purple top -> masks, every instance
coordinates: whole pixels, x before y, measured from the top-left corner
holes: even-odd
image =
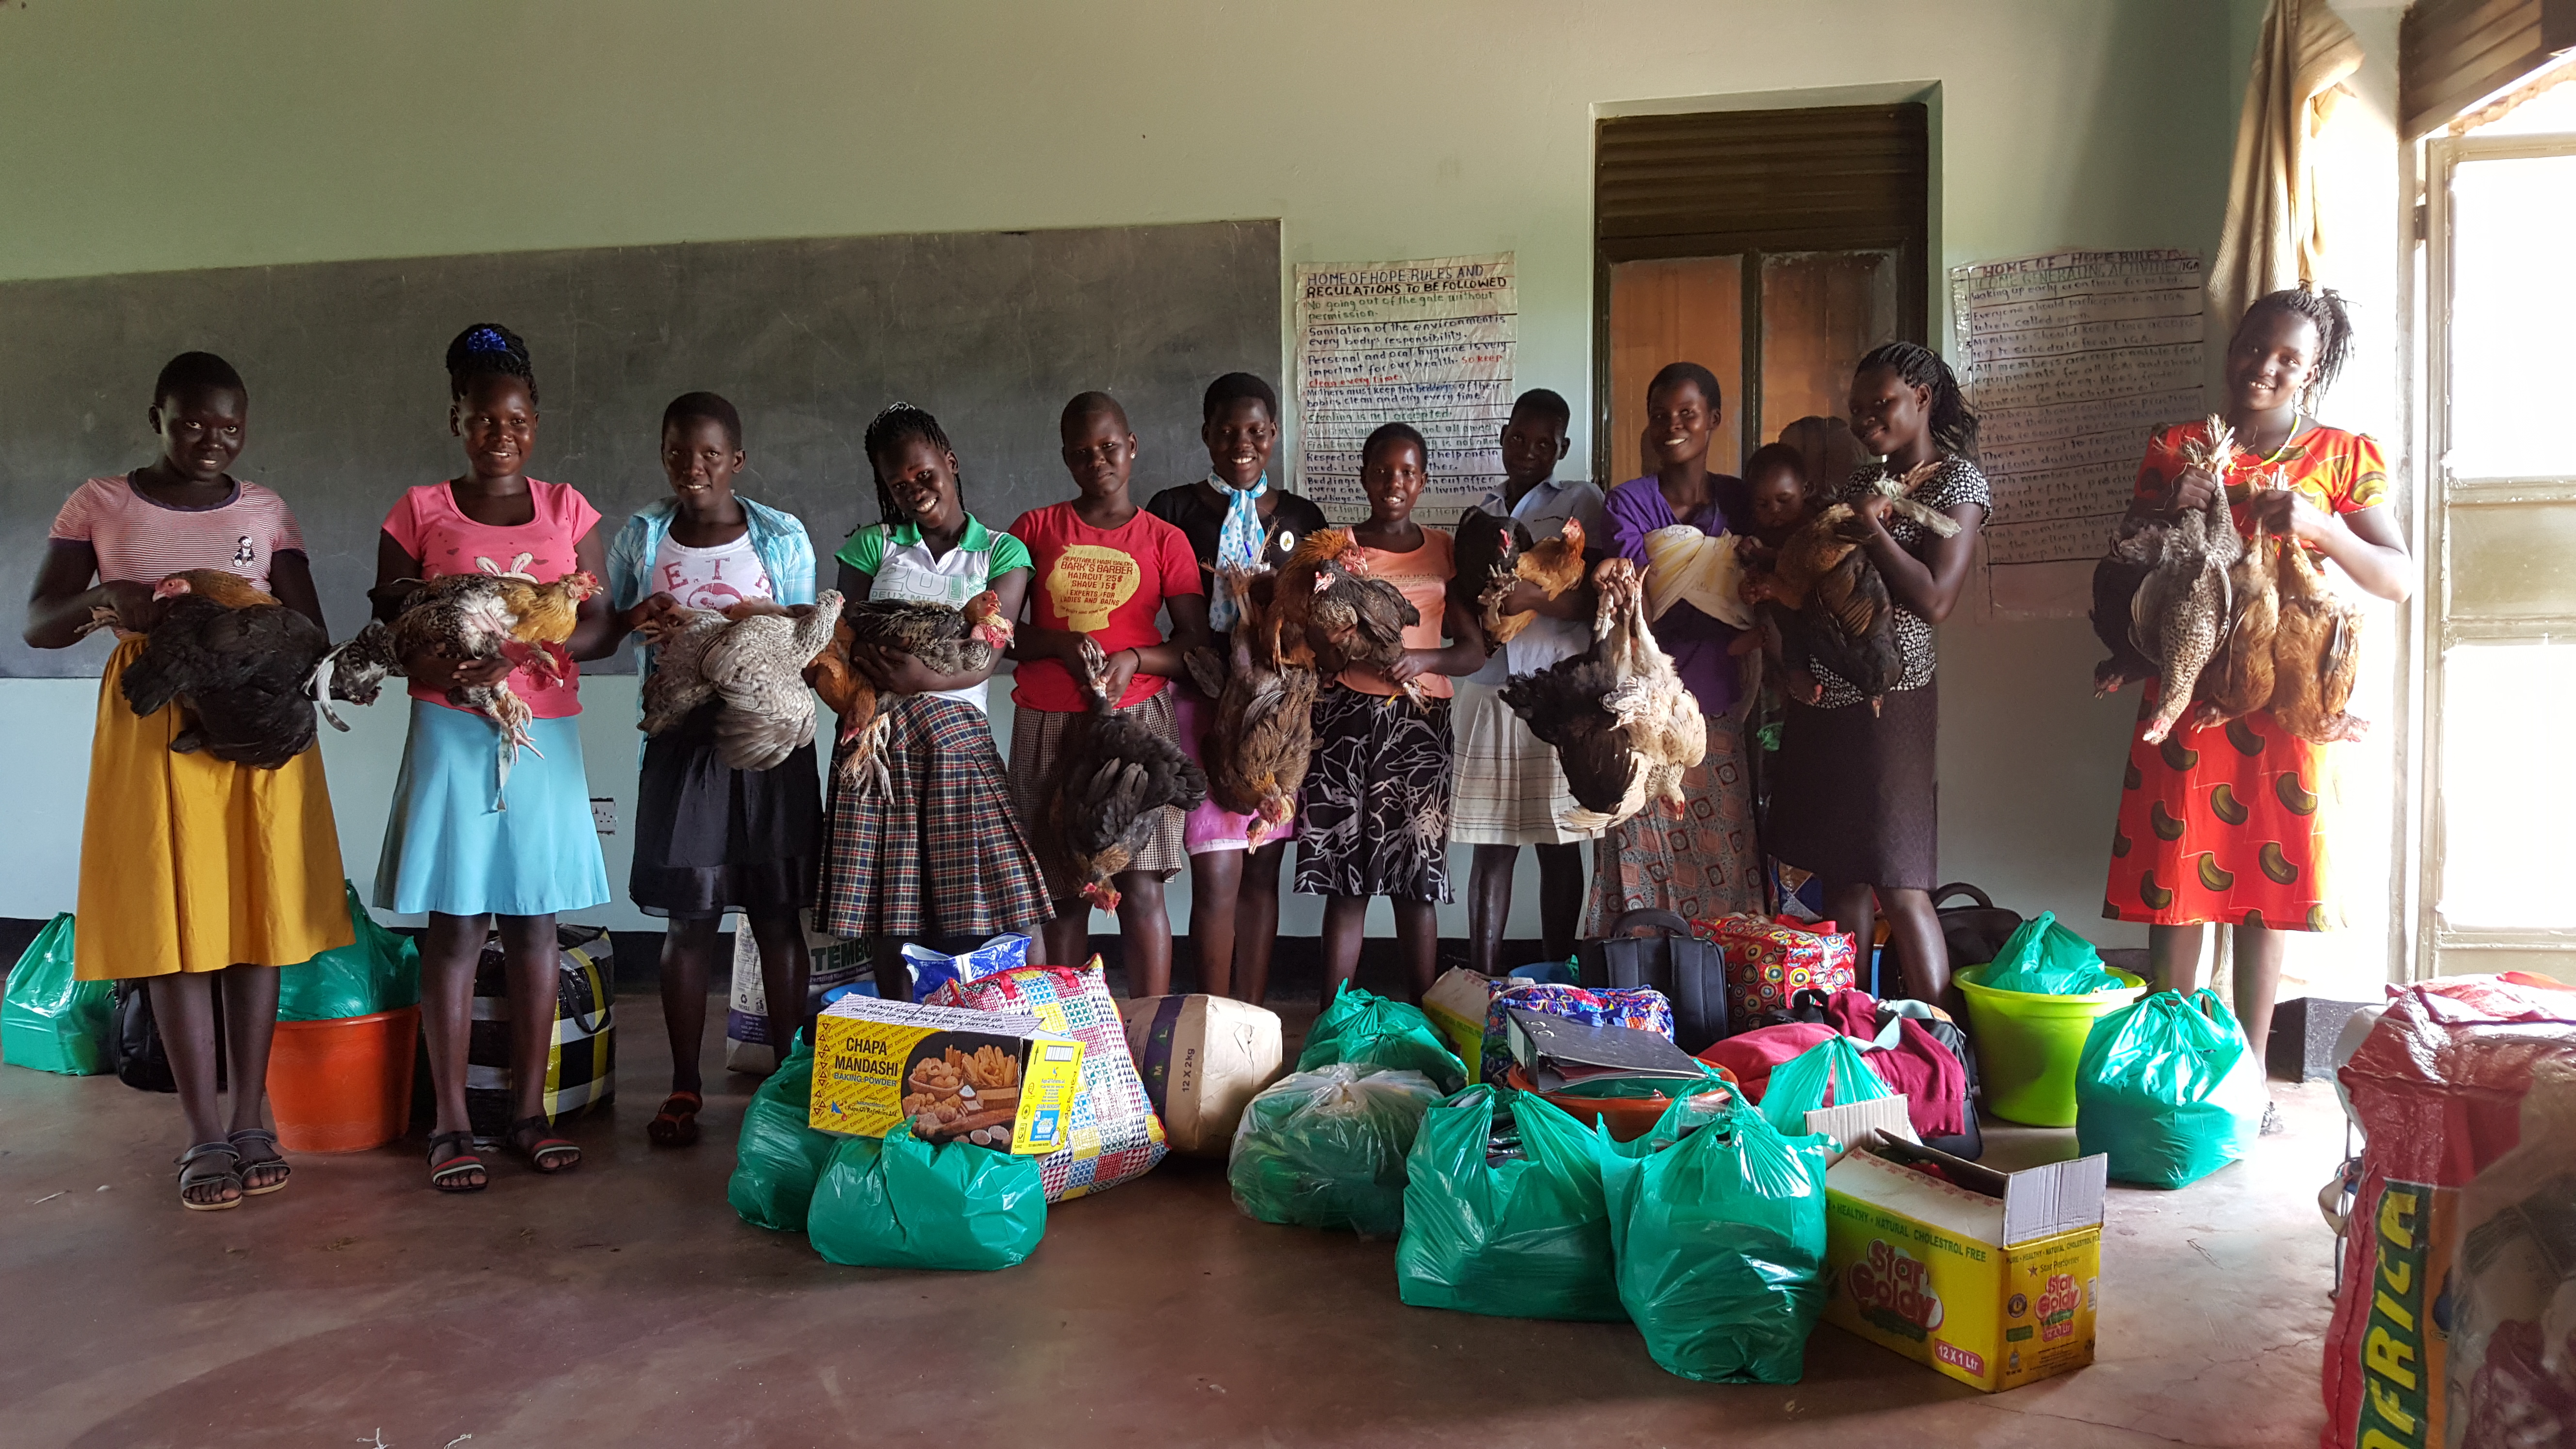
[[[1733,708],[1741,692],[1741,665],[1727,650],[1740,631],[1709,616],[1686,601],[1679,601],[1651,625],[1656,641],[1674,659],[1677,674],[1699,702],[1704,714],[1723,715]],[[1735,478],[1713,474],[1708,479],[1712,502],[1691,519],[1676,518],[1653,476],[1635,478],[1610,490],[1605,505],[1614,536],[1610,548],[1644,570],[1647,564],[1645,537],[1655,530],[1686,522],[1715,537],[1729,532],[1718,498],[1740,486]]]

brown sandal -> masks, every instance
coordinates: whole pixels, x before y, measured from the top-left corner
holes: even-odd
[[[647,1139],[657,1146],[675,1147],[693,1144],[699,1135],[696,1117],[703,1107],[703,1099],[700,1093],[675,1091],[668,1096],[646,1127]]]
[[[549,1175],[569,1170],[578,1165],[582,1154],[578,1145],[551,1133],[551,1124],[546,1116],[535,1115],[512,1122],[505,1137],[511,1148],[525,1159],[539,1173]]]

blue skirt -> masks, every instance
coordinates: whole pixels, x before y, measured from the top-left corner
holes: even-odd
[[[590,804],[576,717],[534,720],[529,727],[535,750],[521,750],[503,793],[508,809],[494,808],[499,726],[479,714],[416,700],[379,866],[375,894],[378,907],[409,914],[534,916],[599,906],[611,898]]]

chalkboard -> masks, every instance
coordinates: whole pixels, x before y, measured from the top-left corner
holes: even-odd
[[[738,491],[800,515],[822,557],[879,512],[861,438],[885,403],[904,399],[937,413],[959,451],[968,506],[994,526],[1072,492],[1058,453],[1057,414],[1074,393],[1097,388],[1122,399],[1140,438],[1136,496],[1203,475],[1199,398],[1213,376],[1241,368],[1278,382],[1282,363],[1278,225],[1259,221],[1104,229],[812,239],[490,254],[43,280],[0,285],[0,592],[25,599],[55,510],[84,477],[128,471],[158,455],[144,418],[157,369],[180,350],[214,350],[242,371],[252,396],[249,441],[235,474],[279,490],[298,516],[334,633],[347,634],[362,618],[382,517],[403,488],[461,472],[461,446],[448,434],[444,347],[469,322],[499,320],[529,340],[542,409],[531,474],[578,487],[605,514],[604,537],[635,508],[668,492],[658,462],[658,421],[669,399],[696,388],[720,391],[743,412],[749,460]],[[0,676],[95,676],[109,647],[102,636],[65,651],[28,650],[14,627],[0,634]]]

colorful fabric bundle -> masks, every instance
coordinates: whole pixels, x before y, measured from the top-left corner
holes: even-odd
[[[1857,949],[1852,937],[1832,931],[1830,922],[1818,929],[1750,914],[1737,914],[1714,920],[1693,920],[1693,934],[1721,945],[1727,961],[1727,1001],[1730,1023],[1738,1030],[1762,1024],[1774,1014],[1788,1012],[1798,991],[1813,990],[1829,994],[1857,986]]]
[[[1670,1040],[1675,1033],[1671,1001],[1653,988],[1597,989],[1513,979],[1501,984],[1487,1004],[1480,1068],[1483,1081],[1502,1085],[1512,1064],[1505,1015],[1510,1008],[1528,1009],[1592,1026],[1618,1026],[1653,1032]]]
[[[1110,1188],[1146,1173],[1168,1152],[1164,1127],[1151,1105],[1130,1053],[1120,1012],[1106,985],[1104,969],[1096,956],[1083,967],[1023,966],[968,980],[952,981],[927,998],[930,1005],[1035,1014],[1046,1029],[1075,1037],[1084,1043],[1080,1093],[1076,1097],[1069,1145],[1039,1159],[1047,1202],[1055,1202]]]

